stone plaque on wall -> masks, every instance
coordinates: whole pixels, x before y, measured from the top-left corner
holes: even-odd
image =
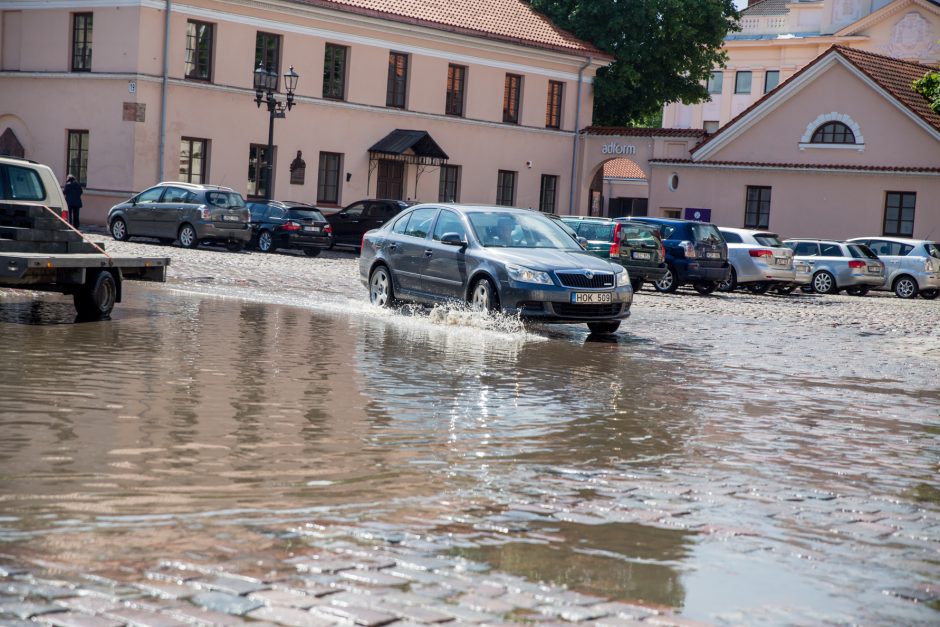
[[[145,103],[123,102],[123,121],[145,122],[146,105]]]
[[[302,158],[302,151],[298,150],[296,158],[290,163],[290,184],[299,185],[303,185],[305,181],[305,162]]]

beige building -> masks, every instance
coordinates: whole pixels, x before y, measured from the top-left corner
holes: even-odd
[[[259,62],[279,74],[278,99],[284,101],[284,75],[291,66],[300,76],[292,109],[274,121],[272,197],[334,207],[377,196],[427,201],[497,202],[566,213],[573,193],[580,128],[591,125],[593,76],[612,59],[551,24],[521,0],[477,0],[467,3],[434,3],[412,0],[2,0],[0,7],[0,150],[50,164],[61,179],[71,172],[86,184],[84,220],[102,224],[108,207],[163,179],[228,185],[248,197],[262,196],[270,117],[264,105],[256,107],[252,76]]]
[[[804,67],[834,44],[911,61],[936,65],[940,59],[940,2],[933,0],[752,0],[741,14],[741,30],[726,37],[723,48],[729,54],[726,68],[716,68],[707,86],[711,96],[708,102],[692,105],[672,103],[663,108],[663,127],[703,129],[712,134],[778,85]]]

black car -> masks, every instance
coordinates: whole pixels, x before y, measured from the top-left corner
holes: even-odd
[[[352,247],[358,251],[361,246],[363,235],[368,231],[379,227],[405,209],[416,203],[398,200],[382,199],[367,199],[353,203],[335,213],[327,215],[327,219],[332,227],[333,231],[333,244],[337,246]]]
[[[660,236],[659,230],[655,225],[638,222],[628,218],[617,218],[616,222],[618,226],[615,239],[618,245],[612,248],[610,258],[627,269],[631,278],[631,283],[635,292],[640,290],[645,282],[657,283],[663,279],[668,271],[665,248]]]
[[[691,283],[697,292],[703,295],[713,293],[720,283],[728,279],[730,272],[727,244],[716,226],[710,223],[666,218],[632,217],[632,221],[657,226],[665,249],[667,270],[663,277],[654,283],[655,289],[661,292],[672,293],[682,284]]]
[[[327,220],[317,208],[310,205],[298,202],[270,200],[249,203],[252,230],[251,243],[261,252],[272,252],[279,248],[302,249],[308,256],[316,256],[324,249],[329,249],[332,245],[332,228]]]

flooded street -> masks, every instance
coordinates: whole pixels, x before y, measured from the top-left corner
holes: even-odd
[[[713,296],[637,294],[633,315],[611,341],[590,337],[585,327],[523,327],[513,320],[487,321],[461,311],[386,312],[369,307],[351,256],[314,259],[197,250],[198,262],[173,261],[176,274],[164,287],[130,283],[110,322],[75,323],[71,302],[59,296],[0,293],[0,560],[78,587],[142,582],[174,564],[219,565],[265,582],[297,571],[297,556],[369,555],[402,560],[442,560],[467,576],[466,589],[434,597],[429,590],[448,586],[441,571],[416,569],[430,579],[372,579],[361,586],[417,593],[422,587],[442,604],[502,581],[503,592],[472,608],[485,619],[453,613],[457,622],[590,621],[614,625],[617,612],[551,612],[575,592],[709,624],[936,624],[940,617],[940,348],[935,303],[890,298]],[[524,583],[554,585],[554,600],[526,606]],[[304,585],[335,585],[328,569],[314,569]],[[903,326],[914,310],[934,323],[918,331]],[[303,279],[308,268],[322,285],[313,291]],[[304,266],[277,276],[277,263]],[[212,264],[217,256],[233,266],[225,271]]]

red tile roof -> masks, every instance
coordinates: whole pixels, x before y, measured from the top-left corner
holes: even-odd
[[[607,135],[612,136],[664,137],[684,137],[688,138],[703,137],[707,134],[701,129],[648,128],[644,127],[620,127],[590,126],[581,130],[582,134],[603,136]]]
[[[694,161],[690,159],[652,159],[648,162],[655,165],[685,164],[703,167],[720,166],[731,166],[770,169],[828,170],[903,173],[935,173],[940,174],[940,167],[900,166],[882,165],[884,166],[867,165],[827,164],[797,163],[777,163],[730,161]]]
[[[606,178],[646,179],[646,175],[642,169],[634,162],[628,159],[618,158],[605,163],[603,167],[603,176]]]
[[[835,54],[840,56],[871,79],[895,99],[935,129],[940,131],[940,115],[932,111],[926,98],[913,90],[911,83],[928,72],[936,68],[895,58],[836,45],[834,45],[744,110],[723,126],[714,134],[709,136],[693,149],[693,154],[712,142],[766,101],[774,96],[787,85],[797,79],[823,60]]]
[[[580,56],[591,55],[601,60],[613,61],[613,57],[600,51],[592,45],[557,27],[545,16],[537,12],[524,0],[289,0],[298,4],[303,4],[465,34],[576,54]]]

